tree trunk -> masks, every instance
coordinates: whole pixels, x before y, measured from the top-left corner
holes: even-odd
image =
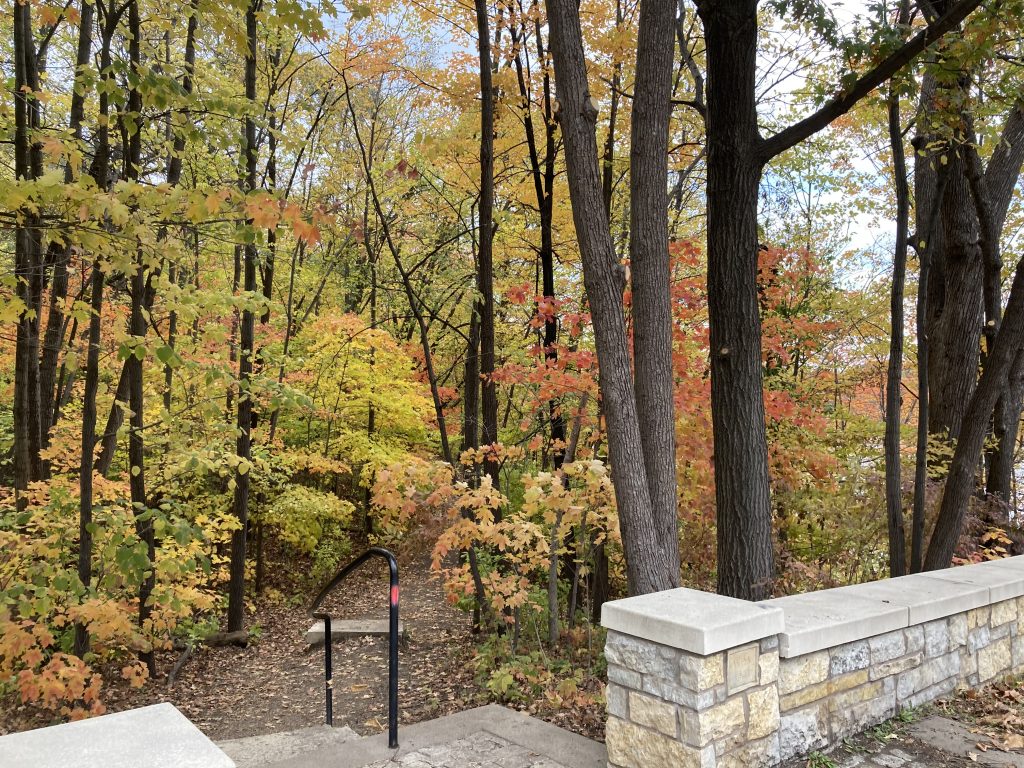
[[[480,363],[482,427],[481,442],[485,447],[498,443],[498,407],[496,385],[493,379],[495,367],[495,339],[493,274],[494,142],[494,92],[488,9],[486,0],[476,0],[475,5],[477,23],[481,104],[480,165],[480,187],[478,241],[479,241],[477,287],[479,293],[478,308],[480,316]],[[485,460],[485,469],[495,489],[499,487],[499,462],[492,457]]]
[[[959,437],[949,469],[938,519],[929,546],[925,563],[925,570],[941,569],[949,566],[956,549],[970,498],[974,490],[975,473],[993,409],[1002,391],[1004,382],[1024,343],[1024,261],[1018,263],[1004,319],[988,356],[985,369],[965,412]]]
[[[906,573],[905,539],[902,499],[902,475],[900,441],[904,331],[904,294],[909,222],[909,193],[904,145],[900,116],[899,92],[890,82],[888,98],[888,123],[890,143],[893,159],[893,172],[896,197],[896,238],[893,265],[890,310],[891,323],[889,357],[887,374],[884,445],[885,471],[885,488],[889,543],[889,565],[890,577],[902,576]],[[908,2],[901,2],[899,24],[906,24],[909,16]]]
[[[676,0],[645,0],[641,3],[635,81],[644,86],[635,88],[632,112],[630,166],[630,259],[632,274],[632,305],[634,370],[634,388],[646,477],[652,508],[652,516],[667,562],[679,563],[675,449],[673,330],[668,225],[668,149],[674,52]],[[679,584],[678,566],[669,579],[674,586]]]
[[[232,533],[227,632],[242,631],[244,624],[245,571],[251,448],[251,433],[253,412],[250,385],[253,364],[255,319],[253,310],[247,306],[243,311],[240,325],[239,374],[236,451],[240,463],[235,473],[234,512],[240,527]],[[256,98],[256,73],[257,35],[256,0],[251,0],[246,12],[246,34],[248,46],[245,68],[245,84],[246,98],[254,109]],[[257,167],[256,126],[252,114],[247,114],[244,125],[245,159],[245,192],[250,193],[256,190]],[[249,239],[243,249],[244,290],[249,298],[256,290],[256,241]],[[252,219],[246,223],[252,227]]]
[[[730,2],[702,2],[697,6],[704,25],[708,64],[707,89],[707,205],[711,379],[718,550],[718,592],[752,601],[769,597],[774,573],[774,561],[760,345],[761,332],[756,283],[758,245],[757,204],[761,168],[756,110],[755,75],[757,48],[757,9],[754,0],[734,0]]]
[[[678,563],[669,560],[653,517],[651,501],[644,474],[637,470],[645,465],[634,392],[622,300],[625,278],[624,270],[616,256],[604,203],[595,132],[597,111],[589,92],[578,5],[572,0],[546,0],[558,95],[573,216],[583,264],[584,280],[591,308],[598,358],[600,362],[600,389],[604,404],[612,475],[620,519],[629,593],[638,594],[671,588],[678,580]]]
[[[78,576],[86,591],[91,586],[91,573],[94,523],[92,518],[94,462],[97,414],[96,398],[98,387],[101,332],[101,317],[105,279],[100,258],[96,257],[92,265],[90,308],[87,355],[83,396],[81,454],[79,473],[79,533]],[[90,175],[101,188],[106,188],[109,175],[109,98],[107,88],[100,87],[98,103],[99,124],[97,130],[93,160],[90,166]],[[104,87],[109,82],[111,61],[110,47],[118,19],[107,15],[102,32],[100,54],[100,84]],[[74,653],[81,658],[89,649],[89,636],[86,626],[80,623],[75,626]]]

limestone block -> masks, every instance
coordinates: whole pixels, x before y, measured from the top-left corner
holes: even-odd
[[[789,694],[813,684],[820,683],[828,677],[830,665],[830,658],[827,651],[819,651],[814,653],[782,660],[780,670],[780,694]]]
[[[759,672],[759,685],[769,685],[777,682],[779,678],[780,666],[780,660],[777,650],[773,650],[760,653],[758,662]]]
[[[966,645],[967,641],[967,621],[966,614],[962,613],[949,617],[949,637],[951,649],[960,646]]]
[[[778,735],[776,734],[765,739],[746,743],[740,747],[719,756],[715,768],[758,768],[777,765],[780,760]]]
[[[828,741],[827,708],[823,705],[818,705],[785,714],[780,718],[780,737],[779,741],[780,759],[785,760],[800,754],[824,747]]]
[[[685,687],[696,692],[705,691],[725,682],[724,661],[724,653],[717,653],[707,656],[701,656],[684,652],[680,654],[678,665],[678,680]]]
[[[724,697],[724,685],[700,692],[696,692],[685,686],[668,681],[660,677],[648,675],[642,677],[642,682],[635,688],[645,692],[690,709],[695,710],[702,710],[711,706],[718,700]]]
[[[731,649],[726,653],[726,670],[727,692],[729,696],[738,692],[758,684],[758,661],[760,653],[758,643],[739,648]]]
[[[933,658],[947,653],[949,649],[949,629],[947,621],[943,619],[929,622],[923,625],[925,640],[925,656],[929,658]]]
[[[827,702],[830,715],[848,709],[853,706],[883,696],[884,688],[882,681],[875,681],[831,695]]]
[[[903,630],[897,630],[868,639],[872,665],[880,664],[904,656],[907,652],[906,636]]]
[[[977,653],[980,649],[989,645],[993,640],[989,626],[984,624],[969,630],[967,646],[971,653]]]
[[[967,616],[968,630],[974,630],[982,626],[988,625],[991,611],[989,606],[984,606],[967,612]]]
[[[979,681],[983,683],[1009,673],[1012,666],[1011,641],[1010,637],[1005,637],[984,648],[979,649],[977,653],[978,673]]]
[[[643,676],[638,672],[626,669],[613,663],[609,663],[607,667],[607,678],[609,682],[613,682],[631,689],[642,689]]]
[[[1018,672],[1024,669],[1024,634],[1020,634],[1012,639],[1011,654],[1014,671]]]
[[[706,768],[708,761],[702,761],[701,751],[691,748],[675,740],[615,717],[609,717],[606,726],[606,740],[609,762],[624,768],[648,768],[652,766],[677,766],[681,768]]]
[[[844,645],[831,649],[830,675],[836,676],[868,667],[870,662],[870,655],[869,644],[866,640],[862,640]]]
[[[606,708],[609,715],[621,718],[625,720],[629,720],[629,710],[628,706],[629,690],[623,686],[613,683],[609,683],[606,687]]]
[[[958,678],[961,670],[961,661],[960,654],[954,651],[933,659],[925,660],[918,666],[899,674],[897,678],[897,700],[902,703],[911,697],[948,678]]]
[[[811,685],[784,696],[780,699],[781,709],[785,712],[802,707],[811,702],[863,685],[869,681],[869,672],[866,668],[837,677],[828,679],[821,683]]]
[[[907,628],[904,632],[906,640],[907,653],[912,653],[923,652],[924,648],[924,636],[923,627],[919,625],[915,625]]]
[[[640,638],[616,632],[608,632],[605,648],[605,654],[608,662],[642,674],[660,674],[668,679],[674,678],[672,671],[676,652]],[[663,650],[669,653],[663,654]]]
[[[1005,600],[991,606],[990,626],[994,627],[1011,622],[1016,621],[1018,615],[1017,604],[1017,600]]]
[[[898,674],[919,665],[923,658],[922,654],[920,652],[874,665],[873,665],[870,671],[870,680],[876,680],[887,678]]]
[[[629,691],[629,718],[631,722],[651,728],[673,738],[678,735],[677,716],[677,709],[675,705],[643,694],[635,691]]]
[[[897,711],[894,691],[889,691],[843,707],[830,708],[830,720],[832,740],[835,742],[894,716]]]
[[[779,728],[780,718],[778,691],[776,686],[773,685],[750,691],[747,695],[748,712],[747,733],[747,740],[758,740],[776,732]]]
[[[683,710],[682,715],[683,737],[684,742],[693,747],[703,747],[738,732],[745,721],[744,701],[742,696],[736,696],[698,713],[693,711]]]
[[[900,704],[905,707],[918,707],[924,704],[929,703],[939,698],[947,695],[956,689],[958,682],[957,678],[952,677],[941,681],[909,697]]]

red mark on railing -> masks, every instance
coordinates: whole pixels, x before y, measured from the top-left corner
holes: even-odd
[[[395,585],[391,587],[390,596],[390,601],[391,605],[398,605],[399,601],[399,585]]]

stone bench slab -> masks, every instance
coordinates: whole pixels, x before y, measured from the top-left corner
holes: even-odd
[[[382,637],[388,637],[390,630],[388,619],[358,619],[356,620],[332,620],[331,625],[332,641],[342,639],[371,636]],[[318,621],[312,625],[305,635],[305,640],[308,645],[316,645],[324,643],[324,621]],[[406,631],[403,622],[399,620],[399,638],[403,641],[407,639]]]
[[[602,607],[601,623],[606,628],[693,653],[707,655],[777,634],[783,630],[783,613],[770,606],[685,588],[679,588],[607,602]]]
[[[0,766],[10,768],[235,768],[235,763],[169,702],[89,719],[0,737]]]

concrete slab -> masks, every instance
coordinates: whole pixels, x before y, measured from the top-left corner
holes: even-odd
[[[332,620],[332,640],[346,639],[354,637],[375,636],[387,637],[389,633],[389,621],[385,619],[359,619],[355,620]],[[304,636],[307,644],[312,645],[322,644],[324,640],[324,621],[318,621],[311,626]],[[399,620],[399,637],[403,640],[407,638],[404,623]]]
[[[977,733],[973,733],[966,724],[940,716],[931,716],[909,726],[908,731],[913,738],[932,747],[952,754],[961,759],[965,765],[997,766],[1001,767],[1010,766],[1024,768],[1024,755],[992,749],[982,752],[977,746],[979,740],[983,740]]]
[[[983,565],[971,565],[927,572],[929,577],[959,584],[968,584],[989,588],[989,603],[994,603],[1024,595],[1024,571],[1014,566],[991,567]]]
[[[313,727],[217,742],[217,746],[233,760],[237,768],[256,768],[305,754],[324,746],[339,744],[360,738],[356,732],[346,726],[336,727],[321,725]]]
[[[321,748],[291,759],[271,764],[266,768],[308,768],[321,765],[333,768],[364,768],[383,761],[422,766],[416,753],[467,740],[478,739],[480,734],[490,734],[565,768],[606,768],[607,753],[604,745],[519,712],[496,705],[488,705],[417,724],[399,728],[399,750],[388,749],[386,733],[379,735]],[[553,768],[541,760],[535,764]]]
[[[843,593],[878,600],[896,606],[906,606],[909,611],[909,625],[916,625],[989,604],[989,588],[979,585],[933,578],[928,574],[916,574],[830,590],[841,598]]]
[[[856,596],[850,592],[854,588],[839,588],[772,599],[761,604],[783,610],[785,627],[780,634],[780,656],[789,658],[906,627],[909,623],[909,608],[874,598]]]
[[[4,768],[170,768],[235,768],[235,763],[169,702],[70,723],[0,737],[0,765]]]
[[[602,606],[601,624],[606,628],[697,654],[707,655],[777,634],[783,630],[783,612],[767,604],[760,604],[686,588],[680,588],[607,602]]]

